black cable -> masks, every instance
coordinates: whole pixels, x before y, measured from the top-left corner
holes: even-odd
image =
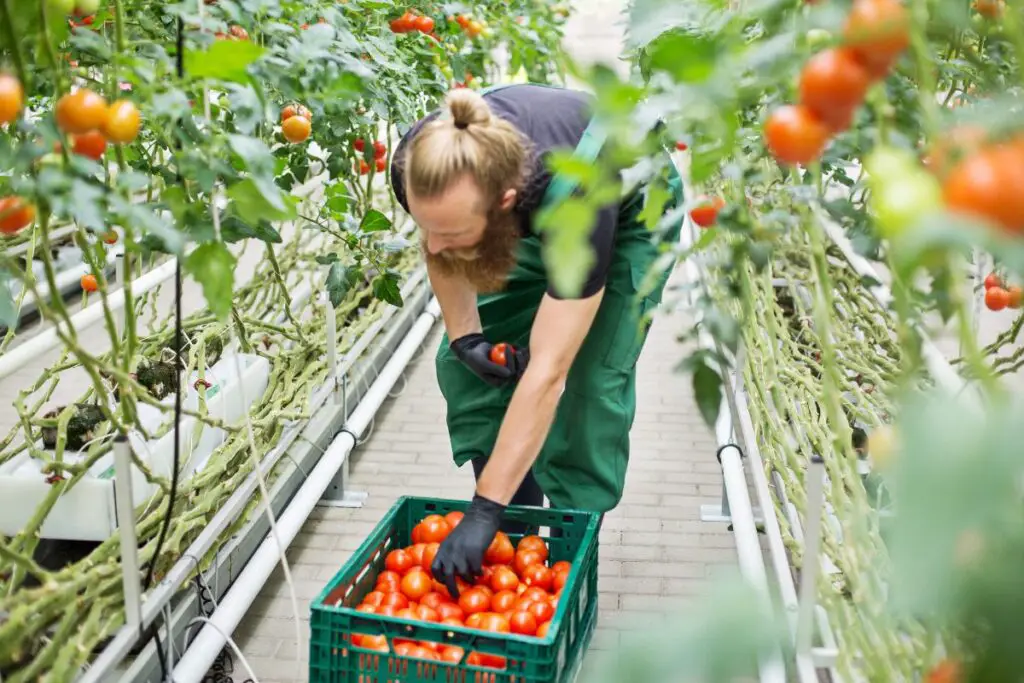
[[[181,258],[176,260],[175,277],[175,352],[174,356],[175,376],[174,431],[173,463],[171,477],[171,488],[167,507],[154,552],[150,561],[143,587],[143,592],[147,591],[152,583],[156,566],[170,526],[177,492],[180,457],[180,427],[182,403],[181,399],[182,337],[182,322],[181,299],[182,279]],[[184,19],[179,15],[176,24],[176,69],[179,80],[184,79]],[[158,626],[154,631],[154,637],[162,674],[162,681],[171,681],[159,634]],[[181,182],[180,170],[176,168],[177,181]],[[176,147],[181,151],[181,144],[179,140]],[[170,623],[167,626],[170,638]]]

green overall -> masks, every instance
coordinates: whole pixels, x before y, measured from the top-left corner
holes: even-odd
[[[659,304],[669,273],[663,273],[656,287],[637,304],[635,294],[660,253],[640,216],[644,197],[637,191],[620,206],[613,256],[600,308],[568,374],[552,428],[531,471],[552,506],[606,513],[621,500],[630,449],[629,434],[635,414],[636,365],[650,325],[641,326],[641,319]],[[472,459],[489,457],[516,385],[496,389],[479,379],[449,350],[449,339],[445,333],[435,358],[439,387],[447,403],[447,422],[455,463],[460,467]],[[507,342],[517,347],[527,345],[532,325],[548,283],[539,236],[532,233],[520,240],[516,264],[503,291],[477,297],[483,336],[492,343]],[[582,159],[593,163],[604,141],[592,122],[573,153]],[[542,200],[545,207],[560,200],[575,189],[571,181],[555,176]],[[679,173],[671,165],[669,183],[673,194],[664,211],[683,204],[683,188]],[[682,219],[664,235],[670,241],[678,240]]]

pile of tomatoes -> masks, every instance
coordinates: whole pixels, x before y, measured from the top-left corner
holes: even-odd
[[[312,114],[309,109],[300,104],[289,104],[282,109],[281,120],[282,136],[290,143],[295,144],[305,141],[311,133]]]
[[[375,167],[376,172],[384,172],[386,167],[386,161],[387,147],[380,139],[373,142],[374,151]],[[365,139],[359,138],[353,142],[354,149],[361,154],[365,151]],[[365,159],[359,158],[359,173],[364,175],[369,173],[370,167]]]
[[[767,146],[779,162],[788,165],[811,163],[820,156],[831,137],[849,127],[870,86],[886,76],[899,57],[909,45],[909,13],[899,0],[855,0],[843,26],[843,45],[819,52],[809,59],[801,73],[799,83],[800,103],[779,107],[768,116],[763,129]]]
[[[995,273],[991,273],[984,279],[985,295],[985,304],[989,310],[998,311],[1008,308],[1013,309],[1021,309],[1024,298],[1024,290],[1018,285],[1007,286],[1005,282]]]
[[[446,515],[428,515],[413,529],[411,546],[393,550],[385,556],[385,569],[377,577],[374,590],[366,595],[356,609],[361,612],[491,632],[545,638],[570,570],[570,563],[562,561],[548,565],[549,550],[544,540],[537,536],[525,536],[515,547],[506,533],[498,532],[485,554],[482,574],[472,585],[458,577],[459,597],[454,600],[446,587],[432,577],[429,569],[441,543],[462,518],[462,512],[452,512]],[[424,641],[394,639],[394,654],[412,658],[451,663],[462,663],[494,669],[505,669],[507,663],[503,657],[477,652],[466,653],[462,647]],[[384,635],[352,634],[352,645],[380,652],[391,652]]]

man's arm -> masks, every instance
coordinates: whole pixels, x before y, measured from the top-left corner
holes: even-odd
[[[477,297],[474,287],[462,277],[440,273],[436,267],[431,267],[429,260],[427,270],[430,283],[441,309],[446,331],[450,340],[455,340],[467,334],[482,332],[482,327],[477,306]]]
[[[538,310],[530,337],[530,362],[515,390],[499,432],[494,449],[477,484],[477,492],[480,496],[504,505],[508,504],[538,455],[551,427],[568,372],[593,322],[603,297],[603,288],[587,299],[561,300],[545,295]]]

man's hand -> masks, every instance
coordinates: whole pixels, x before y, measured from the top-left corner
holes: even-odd
[[[463,518],[440,545],[431,566],[431,571],[435,579],[445,585],[453,599],[458,600],[459,594],[456,577],[460,577],[471,583],[481,575],[484,555],[497,533],[505,506],[475,494]]]
[[[491,352],[494,347],[479,333],[472,333],[463,336],[451,342],[450,347],[455,356],[461,361],[473,372],[484,381],[493,386],[499,387],[518,380],[525,370],[529,360],[529,349],[518,349],[506,356],[504,365],[491,361]]]

